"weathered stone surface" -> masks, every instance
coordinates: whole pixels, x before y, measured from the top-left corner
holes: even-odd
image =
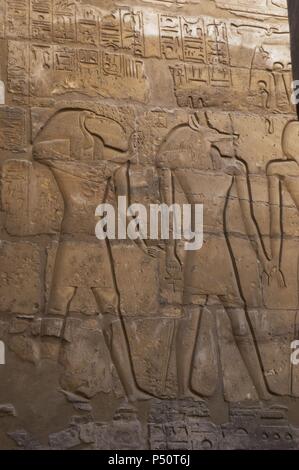
[[[80,444],[80,442],[78,432],[76,429],[69,428],[69,429],[55,433],[51,434],[49,437],[49,443],[50,447],[56,450],[63,449],[69,449],[75,447]]]
[[[61,378],[61,383],[64,388],[70,391],[82,394],[84,396],[91,397],[100,392],[107,393],[111,391],[111,363],[102,333],[99,327],[97,320],[87,321],[79,321],[68,319],[66,325],[64,335],[66,342],[62,347],[60,361],[64,368],[64,372]]]
[[[47,447],[41,445],[41,443],[30,433],[23,429],[22,429],[11,432],[7,435],[13,440],[14,440],[18,447],[19,447],[23,450],[43,450]]]
[[[9,416],[16,416],[17,414],[15,408],[12,404],[0,404],[0,417]]]
[[[42,271],[40,253],[38,245],[34,243],[20,241],[16,242],[5,241],[1,241],[0,246],[0,276],[1,280],[0,289],[0,311],[4,312],[28,314],[34,314],[38,312],[41,306],[41,297],[42,293],[41,286],[41,277]]]
[[[6,432],[21,449],[188,449],[299,448],[298,429],[299,366],[291,358],[298,335],[299,171],[299,127],[291,97],[292,72],[286,0],[71,0],[1,0],[0,13],[0,352],[5,386],[0,391],[0,417]],[[163,238],[163,223],[157,223],[157,233],[151,233],[154,205],[203,205],[203,237],[201,249],[187,250],[186,239],[174,240],[174,222],[166,226],[170,240]],[[133,240],[121,235],[121,220],[116,222],[116,239],[99,240],[95,234],[103,222],[98,206],[106,203],[116,215],[121,206],[120,196],[132,207],[124,223],[145,236]],[[21,387],[34,376],[41,388],[38,394]],[[18,386],[6,377],[14,370],[23,370]],[[44,421],[36,421],[35,409],[43,409]],[[79,415],[69,419],[74,407]],[[41,402],[47,389],[47,403]]]
[[[2,201],[5,214],[5,227],[8,233],[12,235],[22,236],[39,234],[44,233],[55,233],[59,232],[63,209],[63,204],[55,180],[49,171],[41,165],[24,160],[8,160],[3,164],[2,173]]]
[[[92,407],[89,401],[89,400],[82,396],[69,392],[62,390],[62,392],[65,396],[68,402],[72,403],[74,408],[78,410],[83,411],[89,412],[92,411]]]
[[[44,336],[60,337],[62,332],[63,326],[63,320],[54,318],[46,318],[48,319],[43,319],[41,327],[41,335]]]
[[[144,433],[140,422],[137,416],[136,410],[130,406],[124,405],[119,407],[115,414],[111,423],[98,423],[96,430],[96,438],[95,445],[97,449],[106,450],[110,450],[116,448],[120,450],[130,450],[134,449],[138,450],[143,449],[146,445]]]
[[[28,361],[37,364],[40,358],[40,349],[38,341],[36,339],[32,338],[26,334],[22,335],[11,335],[8,339],[8,345],[11,350],[12,351],[17,354],[18,357],[22,360]]]
[[[221,425],[216,425],[212,423],[208,415],[208,411],[199,406],[198,402],[182,403],[178,406],[177,402],[156,403],[152,409],[149,421],[149,436],[150,448],[154,450],[168,449],[193,450],[216,450],[269,449],[295,449],[298,445],[298,428],[289,425],[286,418],[286,411],[284,407],[275,406],[268,408],[262,408],[254,405],[244,408],[237,406],[231,406],[229,416],[229,422]]]

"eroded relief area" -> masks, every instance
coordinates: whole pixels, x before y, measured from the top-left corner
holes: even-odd
[[[49,0],[2,0],[0,10],[1,103],[0,108],[1,190],[0,223],[0,344],[5,348],[5,361],[0,362],[0,448],[181,449],[297,448],[299,444],[299,418],[295,411],[299,395],[299,367],[291,362],[292,345],[298,334],[299,128],[291,101],[291,68],[286,2],[282,0],[247,1],[221,0],[133,0],[125,2]],[[98,240],[95,234],[97,205],[109,203],[117,210],[120,196],[149,210],[152,204],[204,204],[204,236],[202,249],[188,252],[182,239]]]

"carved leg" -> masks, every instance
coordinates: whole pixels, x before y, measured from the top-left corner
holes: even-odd
[[[248,321],[245,310],[241,308],[227,308],[226,310],[230,319],[234,335],[239,351],[250,376],[260,398],[264,400],[270,400],[271,398],[264,375],[257,348]]]
[[[60,332],[60,337],[55,338],[58,343],[59,341],[59,356],[61,355],[63,348],[63,341],[60,340],[63,338],[70,304],[74,296],[76,291],[76,287],[62,287],[55,284],[54,285],[50,293],[50,297],[46,316],[63,316],[63,324],[62,329]]]
[[[152,399],[150,395],[143,392],[138,388],[134,374],[133,369],[129,346],[124,326],[120,318],[114,314],[119,312],[119,305],[118,296],[113,289],[104,289],[94,288],[93,291],[96,299],[103,315],[103,332],[106,343],[111,355],[111,357],[128,398],[132,402]]]
[[[60,315],[65,317],[67,314],[69,305],[75,293],[76,287],[69,287],[54,285],[51,292],[48,309],[47,313],[51,315]]]
[[[99,307],[101,312],[103,315],[110,314],[118,315],[119,309],[119,307],[118,296],[114,288],[93,288],[92,290],[94,294],[97,303]]]
[[[177,368],[178,388],[179,398],[188,397],[198,398],[199,395],[195,394],[191,389],[191,385],[190,383],[194,351],[198,332],[198,328],[201,311],[201,307],[198,306],[194,307],[185,307],[186,316],[179,320],[176,337],[176,354]]]

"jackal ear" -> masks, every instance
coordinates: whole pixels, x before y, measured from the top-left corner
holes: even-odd
[[[128,138],[123,127],[118,123],[112,119],[102,116],[95,115],[95,117],[89,117],[87,116],[84,122],[85,127],[89,133],[98,137],[102,140],[105,146],[124,152],[128,150]]]
[[[194,114],[189,117],[189,124],[190,128],[197,131],[202,129],[204,127],[208,128],[208,116],[206,111],[204,110],[199,110],[201,111],[196,111]]]

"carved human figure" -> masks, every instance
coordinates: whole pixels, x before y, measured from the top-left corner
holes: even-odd
[[[66,317],[77,288],[82,287],[91,289],[102,314],[102,329],[113,361],[128,397],[132,401],[150,398],[138,388],[134,373],[127,336],[121,313],[119,292],[117,286],[112,253],[109,240],[97,240],[95,236],[95,211],[98,205],[105,202],[110,187],[115,188],[116,196],[127,195],[128,189],[128,163],[133,154],[126,133],[120,124],[114,120],[87,110],[79,110],[65,109],[55,114],[39,132],[34,142],[33,149],[34,159],[49,167],[54,175],[64,201],[64,212],[49,301],[47,315],[61,316]]]
[[[234,186],[236,187],[247,232],[253,242],[257,255],[261,261],[265,272],[267,272],[269,263],[263,244],[252,216],[246,165],[233,156],[232,135],[224,134],[208,126],[208,117],[204,114],[190,117],[189,124],[178,126],[169,133],[160,147],[157,158],[157,163],[161,179],[161,196],[165,203],[172,205],[175,201],[175,188],[179,184],[189,204],[204,204],[204,238],[203,247],[198,251],[187,251],[183,267],[177,252],[176,242],[170,237],[166,247],[166,268],[170,276],[177,280],[183,273],[184,289],[184,317],[178,320],[175,342],[179,396],[195,396],[191,386],[192,363],[200,316],[203,308],[216,298],[224,307],[230,320],[234,336],[241,356],[260,398],[266,400],[269,396],[260,358],[239,280],[236,264],[230,251],[226,228],[226,214],[227,202]]]
[[[299,121],[291,121],[285,127],[282,137],[282,144],[283,156],[281,160],[275,160],[270,162],[267,168],[268,183],[269,191],[270,213],[270,224],[272,260],[272,265],[271,278],[276,277],[282,287],[285,285],[286,281],[283,273],[281,269],[281,265],[283,253],[283,226],[282,213],[283,209],[282,184],[289,193],[299,211],[299,187],[298,183],[299,171]]]

